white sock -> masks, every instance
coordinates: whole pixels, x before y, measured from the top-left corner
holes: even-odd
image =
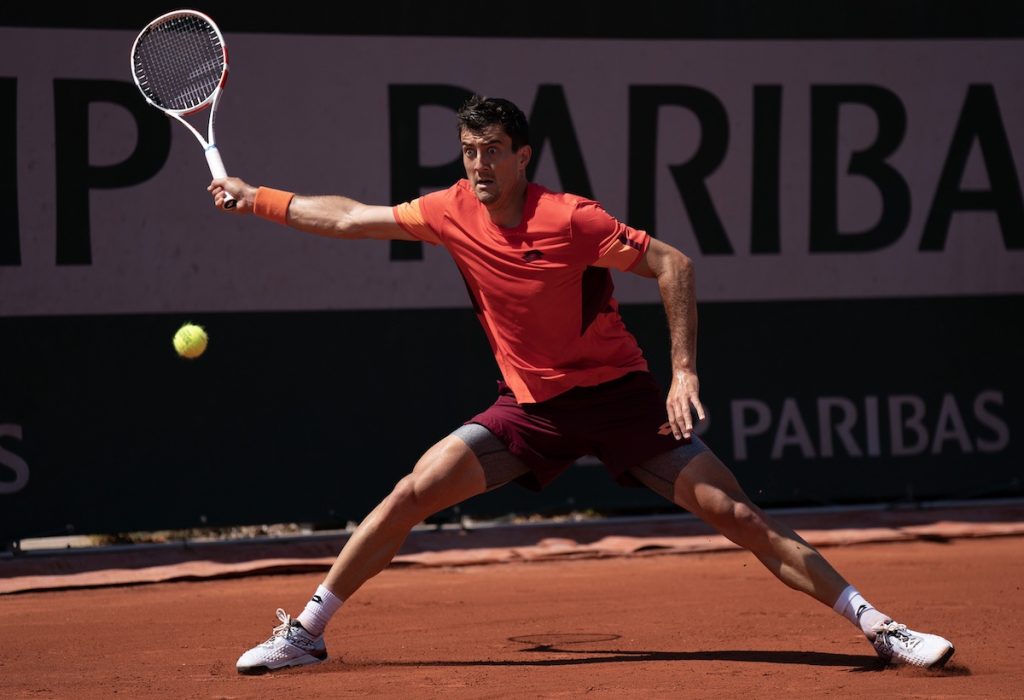
[[[298,621],[309,634],[315,637],[322,635],[325,628],[334,614],[342,607],[344,600],[334,595],[331,591],[321,584],[298,617]]]
[[[836,612],[844,616],[853,624],[859,627],[869,639],[874,639],[875,635],[873,628],[877,623],[888,621],[890,618],[877,610],[863,597],[855,587],[849,585],[840,595],[833,607]]]

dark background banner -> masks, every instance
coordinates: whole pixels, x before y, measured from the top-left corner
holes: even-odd
[[[31,535],[294,521],[333,525],[360,519],[414,463],[426,447],[494,400],[497,371],[472,311],[411,311],[196,315],[193,319],[214,329],[208,353],[193,363],[177,358],[169,346],[177,316],[104,316],[0,319],[2,376],[0,392],[0,480],[10,483],[27,470],[27,485],[16,493],[1,495],[0,531],[6,539]],[[725,304],[702,305],[699,362],[709,423],[703,437],[736,472],[752,496],[763,505],[803,505],[1020,495],[1024,382],[1020,368],[1024,301],[1019,297]],[[515,486],[469,501],[460,512],[483,515],[593,508],[617,512],[661,508],[667,505],[641,489],[619,489],[597,466],[584,462],[539,496]],[[667,381],[667,339],[662,309],[653,305],[624,308],[627,323],[636,331],[660,380]]]

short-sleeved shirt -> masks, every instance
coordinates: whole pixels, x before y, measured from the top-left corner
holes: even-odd
[[[445,246],[461,272],[506,384],[520,403],[538,403],[576,387],[593,386],[648,368],[635,337],[624,327],[615,298],[609,268],[629,270],[640,261],[650,242],[648,234],[619,222],[594,201],[574,195],[554,192],[530,182],[520,225],[509,229],[493,224],[485,207],[476,197],[466,179],[453,186],[394,207],[395,220],[410,234],[423,242]]]

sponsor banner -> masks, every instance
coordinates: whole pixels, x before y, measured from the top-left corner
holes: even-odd
[[[452,183],[460,174],[453,110],[470,92],[509,97],[531,116],[535,146],[534,180],[596,198],[617,216],[678,246],[697,260],[699,295],[704,302],[1024,294],[1024,208],[1020,180],[1024,154],[1024,78],[1018,68],[1023,40],[651,40],[313,36],[230,33],[231,75],[218,119],[218,139],[227,169],[251,182],[311,193],[341,193],[369,203],[394,203]],[[414,244],[333,241],[215,212],[204,188],[210,179],[200,147],[186,130],[143,103],[130,79],[129,54],[135,31],[0,28],[0,316],[457,308],[468,305],[463,284],[444,251]],[[619,275],[619,300],[630,304],[656,302],[657,290],[648,280]]]
[[[195,362],[179,359],[170,346],[179,315],[107,315],[0,319],[0,520],[0,541],[67,532],[108,532],[291,521],[336,525],[361,520],[428,447],[495,400],[497,371],[471,309],[195,314],[211,333],[208,352]],[[1024,496],[1024,454],[1020,432],[1024,422],[1024,377],[1019,370],[1024,336],[1020,323],[1024,296],[962,299],[857,300],[836,302],[716,303],[702,305],[698,364],[708,420],[701,428],[704,439],[733,470],[754,501],[767,506]],[[617,487],[593,460],[585,460],[540,495],[512,486],[462,504],[459,512],[486,515],[596,508],[606,512],[667,507],[651,492]],[[659,305],[629,305],[622,310],[663,386],[668,378],[668,339]]]

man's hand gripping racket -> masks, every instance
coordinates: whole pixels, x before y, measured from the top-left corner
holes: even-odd
[[[215,179],[226,178],[227,174],[216,144],[215,133],[215,120],[219,102],[227,79],[228,61],[226,46],[221,32],[210,17],[194,10],[179,10],[158,17],[145,27],[134,42],[131,58],[133,76],[136,84],[148,103],[184,124],[195,136],[203,147],[211,173]],[[183,117],[211,107],[206,138]],[[222,207],[226,209],[234,209],[238,201],[225,191]]]

